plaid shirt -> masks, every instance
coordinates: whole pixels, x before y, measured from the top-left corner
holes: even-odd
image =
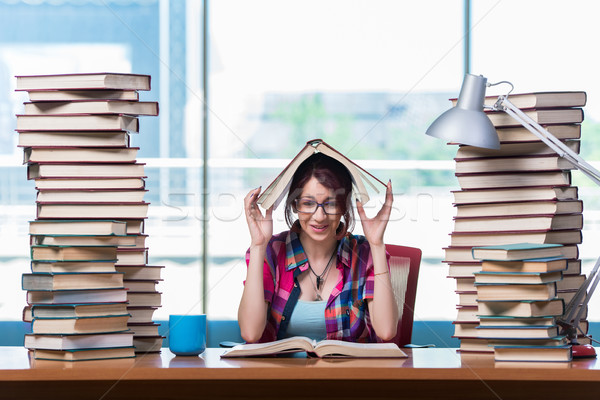
[[[366,300],[372,299],[374,291],[374,273],[370,247],[364,236],[357,236],[348,234],[340,241],[337,252],[336,266],[341,272],[342,278],[334,288],[327,302],[325,313],[327,339],[334,339],[359,342],[374,342],[378,341],[370,321]],[[300,295],[298,276],[308,269],[308,259],[303,249],[297,233],[291,230],[273,236],[267,247],[263,271],[264,295],[266,301],[270,303],[267,325],[260,342],[269,341],[283,338],[291,315]],[[246,253],[246,263],[249,263],[249,252]]]

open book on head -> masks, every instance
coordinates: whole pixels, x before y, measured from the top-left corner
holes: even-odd
[[[242,344],[234,347],[224,352],[221,357],[227,358],[240,357],[264,356],[300,352],[307,352],[308,355],[323,358],[345,357],[352,358],[404,358],[408,356],[394,343],[359,343],[336,340],[328,340],[316,341],[307,337],[298,336],[288,338],[270,342],[262,343]]]
[[[368,192],[377,193],[386,189],[386,184],[381,181],[361,167],[320,139],[314,139],[307,142],[303,149],[299,152],[274,180],[263,192],[259,197],[257,201],[265,210],[273,206],[276,208],[287,194],[295,172],[302,163],[304,161],[312,155],[319,152],[332,158],[338,161],[346,167],[350,173],[353,183],[353,191],[357,199],[364,203],[368,202],[369,198]]]

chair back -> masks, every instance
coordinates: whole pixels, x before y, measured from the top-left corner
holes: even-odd
[[[390,256],[389,262],[390,266],[390,274],[392,286],[398,304],[399,318],[397,332],[396,336],[391,341],[402,347],[410,343],[412,334],[417,284],[422,252],[419,248],[396,245],[386,245],[386,249]]]

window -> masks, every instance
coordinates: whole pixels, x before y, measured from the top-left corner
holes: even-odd
[[[594,78],[597,64],[590,39],[600,36],[600,28],[594,19],[600,9],[600,4],[581,1],[574,1],[564,8],[564,3],[556,0],[520,2],[512,0],[502,2],[486,1],[473,2],[473,71],[487,77],[489,82],[508,80],[514,84],[516,92],[586,90],[588,100],[584,110],[584,121],[582,125],[581,154],[585,160],[600,168],[600,107],[600,83]],[[579,195],[584,204],[584,215],[583,242],[579,247],[583,274],[589,273],[598,257],[596,239],[600,233],[600,188],[579,172],[573,171],[573,184],[579,187]],[[590,308],[600,306],[600,297],[595,293],[589,304]],[[507,85],[494,87],[494,93],[505,93]],[[499,27],[508,28],[502,30],[502,36],[498,37]],[[589,320],[597,320],[590,314]]]
[[[456,1],[346,3],[342,1],[238,1],[228,0],[210,3],[210,48],[209,121],[211,206],[209,248],[210,259],[209,311],[225,318],[235,318],[246,268],[243,256],[250,242],[242,208],[244,196],[254,187],[267,185],[309,139],[322,138],[385,181],[392,178],[395,195],[395,210],[386,235],[389,242],[423,247],[425,256],[419,296],[423,296],[417,314],[420,319],[453,319],[455,300],[449,299],[447,308],[434,307],[427,299],[441,292],[454,296],[453,282],[446,279],[447,267],[441,263],[443,243],[447,242],[452,211],[448,185],[454,182],[451,159],[454,150],[423,134],[428,123],[449,106],[448,98],[458,90],[462,77],[462,58],[461,3]],[[286,229],[282,209],[275,211],[275,233]],[[372,211],[380,206],[382,199],[374,199],[370,205]],[[440,160],[431,162],[420,170],[420,160]],[[431,34],[435,30],[446,33],[442,36]],[[355,233],[362,231],[358,221]]]
[[[451,159],[457,150],[423,134],[430,121],[450,106],[449,98],[457,95],[465,68],[463,14],[471,2],[435,0],[405,2],[382,0],[367,2],[328,1],[222,0],[207,3],[207,27],[203,26],[205,2],[154,0],[0,1],[0,88],[0,186],[0,260],[5,276],[1,283],[0,319],[19,320],[25,300],[19,282],[29,263],[28,220],[35,218],[35,190],[21,164],[22,150],[16,147],[15,114],[21,113],[25,95],[14,91],[15,75],[100,71],[132,72],[152,75],[153,90],[141,93],[141,100],[160,101],[160,117],[141,117],[141,134],[133,136],[133,145],[140,147],[140,161],[146,163],[148,193],[145,199],[151,203],[147,225],[150,264],[166,266],[159,289],[163,294],[163,307],[155,313],[155,319],[165,320],[169,314],[207,311],[211,319],[235,319],[245,273],[244,254],[249,243],[241,202],[251,187],[266,186],[307,140],[321,137],[383,180],[392,179],[395,197],[394,209],[386,236],[387,242],[422,247],[423,257],[415,318],[422,320],[455,319],[455,283],[447,277],[447,266],[441,262],[453,226],[450,190],[458,188]],[[600,86],[593,80],[595,61],[587,39],[599,36],[593,19],[597,6],[577,0],[565,8],[562,1],[529,1],[473,1],[471,70],[493,81],[511,80],[518,91],[539,90],[587,90],[583,154],[589,161],[598,159],[599,126],[596,103],[600,102]],[[584,239],[580,252],[586,264],[596,256],[592,244],[599,228],[600,191],[584,177],[576,178],[586,205]],[[275,232],[287,229],[280,209],[275,215]],[[368,212],[374,212],[383,199],[375,198]],[[203,112],[205,96],[208,108],[206,133]],[[203,48],[205,29],[208,48]],[[354,232],[361,233],[360,222]],[[204,164],[204,149],[209,157]]]

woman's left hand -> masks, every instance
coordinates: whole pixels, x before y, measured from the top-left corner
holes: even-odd
[[[374,218],[369,218],[367,217],[361,202],[357,198],[357,211],[361,220],[364,234],[371,246],[384,244],[384,235],[391,212],[393,200],[392,187],[390,180],[387,185],[385,201],[382,207]]]

